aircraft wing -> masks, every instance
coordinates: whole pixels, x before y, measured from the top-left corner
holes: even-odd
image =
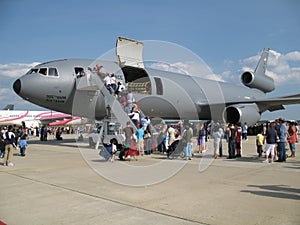
[[[294,94],[296,95],[284,96],[280,98],[300,98],[300,94]]]
[[[227,101],[227,105],[238,104],[243,104],[256,103],[260,110],[260,112],[264,112],[264,111],[268,110],[272,112],[273,111],[285,109],[283,105],[300,104],[300,94],[296,94],[298,95],[287,96],[271,98],[261,99],[251,99],[238,102],[232,102],[228,103]]]
[[[41,124],[46,125],[50,124],[51,123],[55,122],[59,120],[72,119],[72,115],[67,114],[63,113],[55,112],[45,112],[47,113],[43,113],[37,116],[36,119],[40,120]]]
[[[285,109],[283,105],[298,104],[300,104],[300,95],[296,95],[292,96],[288,96],[284,97],[272,98],[261,100],[254,101],[258,106],[260,109],[266,109],[262,111],[268,110],[272,112],[273,111],[284,109]]]
[[[52,115],[52,117],[48,117],[48,116],[40,118],[40,120],[43,125],[54,126],[69,126],[83,124],[89,123],[87,119],[82,117],[74,116],[67,114],[62,114],[60,115]]]
[[[62,121],[64,121],[64,119],[70,119],[71,117],[66,118],[66,117],[62,118],[54,118],[50,119],[52,118],[46,119],[44,119],[40,120],[41,124],[43,125],[47,125],[51,124],[55,122]]]

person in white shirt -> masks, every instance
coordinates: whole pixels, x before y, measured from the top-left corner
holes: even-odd
[[[111,74],[110,79],[111,93],[114,93],[116,90],[117,85],[116,82],[116,78],[114,74]]]
[[[104,83],[107,89],[110,91],[111,81],[110,77],[108,73],[106,73],[106,75],[104,79]]]

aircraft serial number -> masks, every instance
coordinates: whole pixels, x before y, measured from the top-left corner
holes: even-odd
[[[66,96],[49,95],[46,95],[46,101],[48,102],[61,103],[65,103],[66,97]]]

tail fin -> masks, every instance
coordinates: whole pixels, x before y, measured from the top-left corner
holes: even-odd
[[[263,52],[262,53],[257,66],[254,72],[248,71],[246,71],[242,74],[241,79],[243,84],[248,87],[257,89],[262,91],[265,93],[273,91],[275,88],[274,80],[270,77],[265,74],[267,66],[267,62],[270,48],[264,48]]]
[[[7,105],[2,109],[5,110],[14,110],[14,105],[13,104],[9,104]]]
[[[265,75],[267,64],[269,52],[270,49],[268,48],[264,48],[257,66],[254,72],[255,75]]]

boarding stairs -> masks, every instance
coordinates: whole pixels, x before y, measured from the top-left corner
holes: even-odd
[[[123,109],[121,104],[116,98],[113,94],[111,94],[107,88],[103,85],[104,86],[101,86],[100,92],[104,97],[106,107],[110,109],[110,110],[121,125],[124,129],[126,126],[128,121],[130,122],[132,127],[134,130],[135,133],[137,129],[132,121],[128,115]]]
[[[104,84],[104,83],[100,78],[99,76],[95,74],[91,74],[90,76],[82,77],[76,79],[80,79],[76,84],[76,86],[77,90],[84,91],[100,91],[100,95],[102,95],[104,99],[105,103],[105,106],[107,110],[107,118],[116,118],[116,119],[121,125],[124,129],[127,125],[128,120],[131,124],[132,129],[133,128],[134,133],[138,130],[128,115],[123,109],[121,104],[113,94],[111,94]],[[98,148],[99,143],[97,143],[96,148]],[[114,115],[109,115],[112,113]],[[99,137],[101,133],[100,131]]]
[[[80,77],[76,77],[76,89],[82,91],[95,91],[99,90],[97,83],[94,76],[96,76],[95,74],[90,72],[91,71],[87,71],[84,76]]]
[[[105,105],[108,110],[106,111],[111,111],[123,128],[125,128],[128,121],[130,122],[135,134],[135,132],[138,130],[128,115],[123,109],[121,103],[117,100],[115,96],[109,92],[100,77],[88,70],[84,77],[76,78],[76,89],[86,91],[100,91],[100,94],[104,96],[105,101]],[[125,38],[118,37],[117,42],[116,53],[118,61],[119,66],[124,69],[127,66],[131,68],[133,67],[140,68],[144,68],[142,56],[143,43],[133,40]],[[137,86],[136,88],[142,88],[146,90],[148,83],[143,83],[144,86],[142,87]],[[144,116],[140,109],[140,116]],[[133,82],[132,85],[136,85]]]

